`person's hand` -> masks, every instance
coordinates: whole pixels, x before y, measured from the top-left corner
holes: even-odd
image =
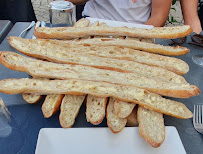
[[[135,3],[137,1],[135,0],[131,0]]]

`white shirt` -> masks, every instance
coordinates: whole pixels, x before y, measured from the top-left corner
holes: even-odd
[[[143,24],[149,19],[151,10],[151,6],[152,0],[136,0],[136,3],[135,3],[131,0],[89,0],[86,4],[83,11],[82,15],[90,16],[90,17],[102,19],[115,20],[119,21],[130,22],[138,24]]]

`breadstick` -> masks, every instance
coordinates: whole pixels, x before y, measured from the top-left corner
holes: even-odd
[[[127,124],[125,125],[132,127],[137,127],[138,125],[137,114],[138,106],[135,106],[135,107],[131,113],[127,118]]]
[[[85,27],[81,28],[69,27],[56,27],[52,28],[46,27],[39,27],[35,29],[34,34],[37,38],[56,39],[70,39],[83,37],[87,37],[92,35],[109,36],[129,36],[133,37],[152,38],[159,38],[170,39],[183,37],[191,33],[192,32],[192,28],[188,25],[182,25],[184,26],[166,27],[158,27],[151,29],[134,28],[120,27]]]
[[[79,28],[84,27],[88,27],[90,22],[88,19],[83,18],[79,20],[74,24],[74,26],[72,27],[78,28],[81,27]]]
[[[64,96],[63,94],[50,94],[52,95],[47,95],[44,102],[42,106],[42,111],[45,118],[49,118],[50,117],[59,110],[61,103],[62,100]]]
[[[9,38],[9,42],[11,46],[20,52],[24,54],[38,58],[43,58],[48,60],[55,61],[60,63],[64,63],[66,61],[72,63],[76,63],[85,64],[80,62],[86,59],[86,57],[91,58],[92,61],[92,56],[98,59],[101,59],[97,65],[93,64],[96,66],[103,61],[102,57],[109,58],[108,62],[115,61],[110,59],[118,59],[137,62],[140,63],[152,66],[160,67],[176,73],[181,75],[186,74],[189,70],[189,66],[183,61],[177,58],[164,56],[145,52],[140,51],[122,47],[111,46],[89,45],[76,45],[57,40],[52,40],[34,39],[36,40],[29,39],[25,39],[13,36]],[[110,68],[111,66],[115,68],[112,64],[108,64]],[[87,62],[86,65],[90,65]],[[94,61],[90,62],[94,63]],[[75,61],[74,59],[75,56]]]
[[[41,95],[33,94],[24,94],[26,93],[22,94],[23,99],[28,103],[33,104],[38,102],[42,97]]]
[[[139,106],[138,109],[138,114],[137,112],[138,117],[139,127],[139,132],[140,136],[144,138],[146,142],[150,144],[152,147],[156,148],[160,146],[163,142],[165,138],[165,130],[163,114],[150,110],[144,108]]]
[[[24,39],[17,37],[10,37],[10,44],[16,49],[22,53],[29,56],[41,59],[44,59],[58,63],[76,64],[98,68],[113,70],[115,70],[125,72],[131,72],[138,73],[142,75],[147,77],[154,78],[162,80],[169,82],[180,83],[186,83],[186,81],[183,77],[165,69],[135,62],[126,60],[108,58],[106,57],[99,57],[95,55],[90,55],[82,53],[75,52],[70,50],[71,46],[66,48],[55,44],[50,45],[53,47],[50,48],[50,46],[49,42],[45,40],[39,40],[35,41],[26,39]],[[178,66],[178,61],[176,63]],[[187,63],[186,66],[188,67]]]
[[[164,55],[177,56],[187,54],[189,51],[189,49],[185,47],[175,46],[177,47],[165,46],[161,45],[152,43],[143,42],[134,40],[124,39],[106,38],[96,38],[92,39],[85,39],[77,41],[71,40],[73,41],[65,41],[68,43],[77,44],[94,45],[112,46],[125,47],[137,50],[142,50],[151,53],[161,54]]]
[[[115,100],[114,98],[110,97],[109,102],[107,106],[107,124],[110,129],[113,133],[119,133],[125,126],[127,122],[127,119],[125,119],[117,117],[117,115],[115,114],[113,105]]]
[[[81,96],[71,95],[65,95],[65,96],[62,101],[61,108],[61,110],[59,118],[60,123],[63,128],[68,128],[72,127],[73,123],[74,125],[75,119],[77,116],[80,108],[85,98],[85,96],[79,95]]]
[[[120,100],[128,102],[132,102],[161,113],[184,119],[191,118],[193,115],[191,111],[187,109],[185,105],[179,102],[164,98],[157,94],[151,93],[146,90],[134,87],[135,86],[126,86],[113,84],[104,82],[83,80],[70,79],[68,80],[47,80],[33,79],[23,78],[21,79],[6,79],[0,81],[0,91],[7,94],[31,93],[41,94],[69,94],[80,95],[89,94],[102,97],[113,97]]]
[[[63,64],[59,64],[37,60],[25,57],[13,52],[1,52],[0,57],[0,62],[5,66],[11,69],[19,71],[26,72],[33,76],[38,77],[50,78],[61,79],[68,79],[72,78],[79,79],[97,81],[102,81],[122,85],[128,85],[146,89],[152,92],[167,96],[182,98],[187,98],[193,96],[198,95],[200,92],[199,88],[193,85],[185,84],[170,83],[163,81],[145,77],[141,75],[134,73],[125,73],[108,70],[94,68],[85,66],[77,65]]]
[[[126,118],[130,115],[136,104],[134,103],[125,102],[120,100],[116,100],[114,103],[114,111],[116,115],[120,118]]]
[[[87,97],[86,110],[86,115],[87,121],[88,121],[94,125],[96,125],[100,124],[103,120],[105,116],[106,106],[107,101],[107,97],[97,97],[92,95],[88,95]]]

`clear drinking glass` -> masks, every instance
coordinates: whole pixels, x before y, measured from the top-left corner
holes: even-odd
[[[202,67],[203,67],[203,54],[196,54],[198,55],[193,55],[192,58],[193,62]]]
[[[1,98],[0,99],[0,148],[1,146],[0,151],[1,154],[8,153],[8,154],[19,153],[23,146],[25,142],[25,139],[23,133],[20,129],[16,121],[7,108],[4,104]],[[6,145],[6,146],[3,145],[7,144]],[[11,148],[8,148],[9,147]]]
[[[49,3],[49,11],[50,21],[51,27],[69,27],[73,26],[76,21],[76,10],[75,5],[68,1],[54,1]]]

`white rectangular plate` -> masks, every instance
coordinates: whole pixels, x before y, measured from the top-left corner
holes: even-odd
[[[68,154],[66,153],[73,154],[106,154],[110,153],[123,154],[149,154],[147,153],[154,154],[186,154],[185,150],[183,146],[176,128],[171,126],[166,126],[166,135],[164,143],[158,148],[153,148],[145,142],[143,138],[141,138],[138,132],[138,127],[125,127],[121,132],[117,134],[113,134],[108,128],[70,128],[66,129],[62,128],[42,128],[39,133],[35,154]]]
[[[149,25],[137,24],[124,22],[109,20],[94,18],[87,17],[87,19],[91,20],[90,21],[90,25],[96,21],[100,21],[98,22],[100,23],[104,22],[105,23],[109,26],[114,27],[121,27],[125,26],[129,28],[134,28],[132,27],[138,28],[151,29],[155,27],[151,25]]]

